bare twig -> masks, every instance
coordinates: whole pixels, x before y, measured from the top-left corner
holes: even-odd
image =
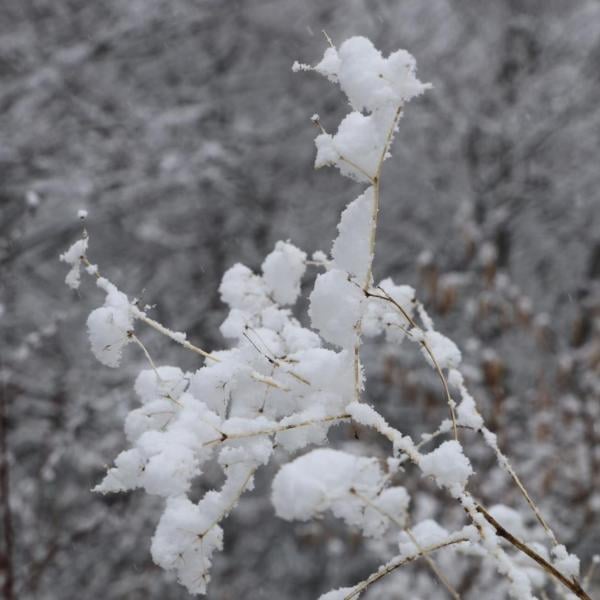
[[[407,556],[400,555],[389,562],[367,578],[355,586],[351,593],[345,596],[343,600],[352,600],[362,593],[368,587],[377,581],[388,575],[398,568],[419,558],[425,555],[449,546],[467,541],[469,541],[465,538],[458,538],[460,539],[448,541],[438,544],[426,547],[414,554]]]
[[[455,410],[455,403],[451,396],[446,378],[430,346],[425,340],[421,340],[420,343],[427,353],[430,358],[439,377],[442,383],[447,403],[449,407],[452,421],[453,432],[455,439],[458,439],[457,422]],[[383,287],[376,286],[384,295],[382,296],[378,294],[365,290],[366,297],[372,297],[387,301],[393,304],[414,329],[422,330],[410,315]]]
[[[587,600],[592,600],[575,578],[569,578],[564,575],[555,567],[534,550],[505,529],[483,506],[477,505],[476,510],[483,515],[486,520],[495,530],[497,535],[503,538],[520,551],[528,556],[553,577],[559,581],[580,599]]]

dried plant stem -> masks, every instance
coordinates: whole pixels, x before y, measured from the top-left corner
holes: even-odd
[[[329,416],[319,419],[314,419],[295,424],[280,425],[262,430],[229,435],[222,433],[221,437],[203,444],[202,447],[206,447],[221,444],[228,441],[242,439],[257,436],[264,435],[268,436],[283,432],[319,424],[328,423],[334,421],[342,421],[352,418],[347,413],[340,415]]]
[[[352,592],[344,597],[344,600],[352,600],[365,591],[365,589],[377,581],[388,575],[396,569],[404,565],[433,552],[452,545],[468,541],[465,537],[460,539],[448,541],[438,544],[426,547],[412,555],[406,556],[398,556],[391,560],[370,576],[355,586]]]
[[[575,578],[570,579],[564,575],[555,567],[526,544],[509,532],[482,506],[478,504],[476,510],[483,515],[486,520],[495,530],[496,534],[504,539],[520,551],[528,556],[554,578],[559,581],[574,594],[579,598],[585,600],[592,600]]]
[[[486,534],[481,522],[482,516],[495,530],[496,534],[508,541],[513,546],[533,559],[557,580],[583,600],[592,600],[575,579],[570,580],[561,573],[556,568],[523,542],[519,540],[507,531],[482,507],[475,501],[469,492],[464,491],[459,500],[473,523],[477,528],[481,537],[485,539]],[[398,430],[388,425],[382,417],[380,422],[374,422],[371,426],[406,454],[415,465],[419,466],[422,458],[412,439],[404,437]],[[496,551],[503,553],[502,549],[498,547]],[[401,440],[405,440],[404,444],[398,445]]]
[[[552,529],[542,515],[540,510],[533,500],[505,455],[501,451],[493,434],[484,426],[481,431],[486,442],[494,452],[500,465],[503,466],[508,473],[533,512],[539,522],[550,538],[554,545],[558,545],[559,543]]]
[[[364,175],[369,181],[373,188],[373,202],[371,212],[371,221],[369,237],[369,259],[367,272],[362,287],[363,291],[367,291],[371,283],[373,264],[375,255],[377,228],[380,200],[380,181],[382,168],[400,118],[401,118],[403,105],[401,103],[395,111],[393,119],[387,134],[377,166],[374,175],[369,174],[360,167],[349,161],[338,152],[340,159],[352,166]],[[354,377],[355,397],[357,401],[360,401],[361,384],[361,368],[360,353],[362,326],[362,317],[355,326],[357,340],[354,347]],[[315,123],[325,133],[320,121],[316,120]]]
[[[390,127],[387,133],[386,139],[381,153],[375,173],[370,179],[373,189],[373,201],[371,217],[371,223],[369,245],[370,258],[368,271],[362,288],[366,291],[370,284],[372,277],[372,271],[375,252],[377,228],[380,199],[380,183],[382,167],[391,144],[395,130],[402,115],[403,104],[400,104],[396,110]]]
[[[486,441],[495,453],[499,462],[506,470],[523,496],[541,525],[555,545],[559,543],[553,531],[541,513],[540,509],[533,500],[505,455],[502,452],[496,443],[491,443],[490,439],[492,434],[485,426],[481,431]],[[433,354],[432,350],[426,342],[422,341],[421,343],[426,350],[442,382],[447,400],[451,410],[455,439],[457,439],[457,428],[455,414],[455,402],[451,397],[447,380]],[[412,327],[419,328],[415,321],[393,297],[378,285],[378,289],[385,295],[383,296],[367,291],[365,292],[367,296],[374,297],[391,302],[400,312]]]
[[[221,362],[218,358],[212,354],[193,344],[184,338],[182,334],[174,332],[165,327],[157,321],[147,316],[143,311],[137,310],[135,314],[136,318],[167,337],[179,344],[183,347],[205,358],[214,362]]]
[[[214,527],[230,513],[237,503],[257,469],[258,468],[253,466],[248,468],[248,472],[242,484],[231,502],[226,506],[206,529],[199,535],[203,537]]]
[[[455,600],[462,600],[459,594],[452,585],[436,564],[434,560],[425,552],[418,542],[411,529],[406,527],[405,531],[408,536],[416,547],[434,574]]]
[[[420,553],[422,553],[424,559],[431,570],[455,600],[461,600],[459,595],[445,576],[437,566],[431,557],[428,556],[418,542],[412,531],[397,519],[396,517],[375,504],[367,497],[352,489],[351,492],[367,505],[391,521],[399,528],[405,532]]]
[[[373,200],[371,218],[371,224],[369,240],[369,247],[370,257],[368,270],[363,285],[363,290],[367,291],[371,283],[373,264],[375,254],[376,240],[378,219],[380,199],[380,179],[379,170],[373,181]]]
[[[221,362],[218,358],[199,347],[192,344],[185,338],[183,334],[178,334],[168,329],[158,322],[148,316],[142,311],[136,308],[135,311],[135,317],[154,329],[187,349],[208,359],[217,362]],[[102,277],[96,266],[91,263],[86,255],[80,257],[81,262],[86,268],[94,269],[93,273],[98,280]],[[87,238],[87,233],[84,229],[84,238]]]
[[[218,357],[189,342],[184,334],[180,332],[175,332],[167,328],[157,321],[147,316],[145,312],[141,310],[134,305],[131,305],[134,317],[183,347],[205,358],[214,362],[221,362]],[[262,374],[256,371],[251,371],[251,378],[258,382],[285,391],[290,390],[271,377]],[[91,263],[85,255],[80,257],[81,262],[85,267],[94,268],[93,272],[97,279],[102,278],[96,266]],[[147,350],[138,338],[131,332],[130,337],[141,347],[149,361],[153,369],[158,372]],[[285,370],[286,373],[304,383],[309,384],[307,380],[288,370]],[[84,230],[84,237],[88,236]]]
[[[287,362],[285,358],[279,358],[269,349],[267,345],[258,333],[250,326],[246,325],[246,329],[252,332],[264,346],[266,351],[261,350],[258,346],[255,341],[250,338],[246,331],[242,334],[256,350],[262,356],[272,365],[282,369],[284,373],[288,374],[303,384],[310,386],[312,384],[308,380],[287,367],[284,363]]]
[[[455,403],[451,396],[446,378],[430,346],[425,340],[421,340],[420,343],[427,353],[430,358],[439,377],[442,383],[447,403],[449,407],[451,416],[454,438],[458,441],[458,431],[455,407]],[[382,292],[384,296],[365,290],[366,297],[372,297],[387,301],[393,304],[413,328],[420,330],[421,329],[411,316],[406,311],[387,291],[380,286],[376,288]]]

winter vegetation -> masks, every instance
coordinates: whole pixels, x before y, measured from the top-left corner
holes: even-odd
[[[230,349],[210,352],[191,343],[185,333],[171,330],[150,317],[151,308],[121,292],[88,258],[88,231],[59,258],[69,266],[65,284],[79,290],[82,269],[92,276],[105,296],[103,305],[91,312],[86,322],[92,351],[102,365],[118,368],[128,345],[138,346],[149,364],[137,377],[134,388],[141,404],[127,415],[124,432],[131,447],[121,452],[94,492],[109,493],[140,489],[165,499],[165,507],[152,540],[152,558],[158,566],[173,572],[191,594],[207,594],[213,554],[223,549],[222,521],[233,511],[245,492],[253,489],[256,470],[269,463],[276,451],[290,457],[274,477],[272,499],[276,515],[288,521],[316,519],[328,510],[368,538],[397,540],[397,553],[363,581],[322,594],[322,600],[351,600],[403,564],[422,558],[453,598],[460,596],[431,555],[443,550],[480,559],[499,575],[498,587],[517,600],[532,600],[552,585],[574,597],[590,599],[580,582],[580,559],[561,544],[500,448],[496,436],[486,426],[460,370],[461,352],[455,344],[440,332],[410,286],[372,279],[384,162],[391,157],[392,146],[408,103],[432,87],[417,79],[415,58],[403,49],[384,57],[366,37],[351,37],[336,48],[332,41],[316,66],[294,63],[293,71],[314,71],[340,87],[352,110],[341,121],[335,134],[328,133],[316,113],[311,119],[318,128],[316,167],[335,166],[342,174],[368,187],[343,210],[330,255],[318,250],[311,257],[289,242],[278,241],[257,274],[239,262],[225,272],[218,292],[231,311],[219,329],[233,343]],[[384,339],[386,344],[399,348],[404,341],[415,343],[440,379],[449,414],[433,432],[422,434],[419,442],[391,425],[368,401],[367,375],[360,356],[364,338]],[[525,531],[523,515],[506,505],[485,508],[467,483],[475,473],[460,438],[463,428],[479,434],[526,501],[541,531]],[[464,509],[467,523],[450,532],[432,518],[410,524],[411,497],[401,480],[410,463]],[[362,456],[356,452],[312,447],[327,444],[329,429],[342,422],[373,429],[392,444],[388,458]],[[157,365],[135,331],[144,324],[202,358],[205,363],[195,371]],[[225,476],[221,487],[195,499],[190,488],[212,459]],[[294,312],[307,267],[317,269],[307,311],[311,329]]]
[[[210,598],[464,598],[597,598],[600,592],[600,457],[598,424],[600,417],[600,239],[597,156],[600,10],[596,1],[460,3],[453,0],[353,0],[345,3],[144,1],[89,3],[8,0],[0,13],[0,100],[2,195],[0,223],[0,596],[9,599],[172,599],[206,594]]]

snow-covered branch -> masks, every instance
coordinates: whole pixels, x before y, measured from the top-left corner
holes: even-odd
[[[254,472],[271,461],[276,448],[289,455],[315,445],[326,445],[331,426],[345,421],[373,429],[393,444],[386,461],[331,448],[313,449],[283,464],[273,482],[272,499],[277,515],[286,520],[309,520],[329,512],[374,539],[396,539],[400,552],[357,586],[325,594],[327,600],[357,598],[366,588],[404,564],[450,546],[488,561],[508,582],[508,593],[519,600],[534,599],[535,589],[547,584],[518,562],[522,552],[579,598],[589,598],[578,583],[578,559],[562,546],[484,422],[460,372],[461,352],[452,341],[438,331],[411,286],[373,279],[383,162],[391,156],[392,145],[408,103],[432,87],[419,81],[414,58],[403,49],[384,57],[367,38],[353,37],[336,49],[332,44],[315,67],[295,63],[294,69],[324,75],[346,95],[352,109],[331,135],[316,115],[312,120],[319,126],[315,167],[334,166],[343,174],[368,187],[343,210],[329,258],[318,254],[311,259],[289,241],[278,242],[257,273],[238,263],[225,272],[218,292],[230,311],[220,330],[231,343],[229,349],[208,351],[190,342],[186,336],[158,322],[101,273],[88,258],[89,239],[87,233],[60,257],[70,268],[65,282],[72,288],[79,288],[82,268],[93,277],[105,297],[102,305],[91,312],[87,324],[92,353],[106,366],[119,367],[131,342],[139,347],[152,368],[141,372],[133,386],[141,405],[128,414],[124,427],[130,448],[120,453],[95,491],[106,493],[140,488],[165,499],[165,508],[151,545],[155,563],[174,573],[193,595],[206,593],[213,553],[223,547],[221,523],[253,485]],[[450,417],[419,444],[388,422],[368,401],[367,376],[361,360],[364,340],[381,338],[398,348],[405,338],[416,343],[442,383]],[[552,560],[507,530],[475,498],[476,492],[468,488],[475,471],[458,434],[464,429],[478,430],[517,486],[550,539]],[[406,488],[394,482],[403,476],[402,463],[409,461],[423,477],[432,480],[451,504],[460,505],[470,522],[452,534],[430,519],[408,528],[410,498]],[[203,363],[190,373],[173,366],[157,366],[134,329],[142,324],[194,353]],[[192,500],[191,485],[213,461],[226,476],[220,491],[208,491],[198,503]],[[307,263],[318,267],[308,310],[311,328],[304,326],[297,307]],[[427,559],[430,566],[455,599],[458,595],[442,571]],[[421,446],[449,436],[426,454]]]

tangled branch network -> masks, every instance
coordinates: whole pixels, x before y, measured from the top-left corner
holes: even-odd
[[[589,598],[579,582],[579,560],[561,545],[484,423],[460,371],[461,353],[455,344],[437,330],[412,288],[387,279],[375,283],[372,274],[380,196],[380,177],[406,104],[432,87],[417,80],[415,59],[402,49],[384,58],[366,37],[352,37],[336,49],[332,43],[316,67],[295,63],[294,71],[315,71],[340,87],[353,109],[340,123],[335,135],[327,132],[316,114],[312,121],[318,126],[316,167],[332,166],[367,188],[343,210],[330,256],[318,251],[310,257],[289,242],[280,241],[263,262],[260,274],[238,263],[225,273],[218,291],[230,310],[220,330],[232,342],[231,349],[209,352],[149,317],[148,312],[109,281],[89,259],[87,232],[60,257],[70,268],[65,283],[77,289],[82,270],[93,276],[106,299],[90,314],[87,323],[92,352],[104,366],[119,367],[126,346],[137,345],[150,365],[138,375],[134,388],[141,405],[126,416],[125,431],[131,447],[120,453],[95,492],[110,493],[140,488],[165,499],[165,508],[152,541],[152,558],[163,568],[174,572],[191,594],[206,594],[213,555],[224,546],[221,524],[247,490],[251,490],[256,470],[270,462],[275,451],[295,455],[307,447],[327,444],[329,429],[344,421],[373,429],[392,444],[386,461],[329,448],[313,449],[285,463],[272,484],[272,499],[277,515],[286,520],[310,520],[328,511],[368,537],[395,536],[396,554],[365,580],[324,594],[322,600],[350,600],[404,564],[422,558],[453,598],[460,597],[431,555],[450,551],[477,557],[498,571],[511,598],[529,600],[552,584],[577,598]],[[364,338],[384,337],[389,344],[415,343],[441,380],[449,417],[418,443],[391,425],[368,402],[360,350]],[[507,506],[483,507],[468,486],[473,470],[459,437],[463,429],[475,430],[492,450],[530,507],[548,543],[529,543],[519,525],[521,516]],[[465,526],[450,532],[431,519],[408,525],[409,493],[400,483],[406,462],[434,481],[448,499],[464,508]],[[173,366],[157,366],[135,332],[137,327],[148,326],[202,358],[204,365],[191,374]],[[221,489],[210,491],[197,503],[189,497],[192,480],[200,476],[210,461],[216,461],[226,477]],[[308,267],[317,269],[308,310],[312,330],[302,326],[292,311],[300,293],[301,281]],[[425,453],[424,445],[438,445]]]

